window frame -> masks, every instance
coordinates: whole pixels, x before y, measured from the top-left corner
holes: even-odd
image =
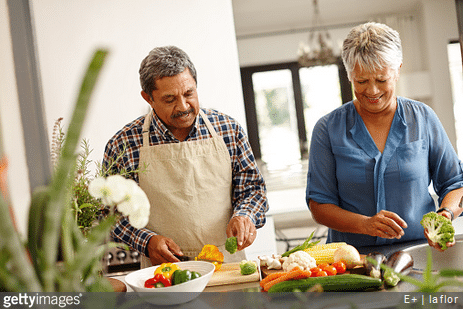
[[[302,159],[306,159],[308,152],[308,143],[305,124],[304,113],[304,103],[299,72],[299,69],[304,67],[295,61],[263,65],[241,67],[241,78],[248,134],[248,138],[253,152],[256,159],[261,160],[262,156],[261,148],[259,138],[259,130],[252,76],[254,73],[289,69],[292,77],[292,82],[295,105],[298,135],[300,146],[300,154]],[[342,104],[353,100],[352,88],[342,61],[340,56],[335,64],[338,66]]]

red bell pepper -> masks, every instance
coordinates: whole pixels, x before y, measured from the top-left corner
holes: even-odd
[[[145,281],[145,288],[155,288],[166,287],[171,286],[171,281],[168,279],[162,274],[159,273],[154,276],[154,277],[149,279]]]

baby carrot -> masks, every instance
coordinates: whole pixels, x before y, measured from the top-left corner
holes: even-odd
[[[276,272],[268,275],[263,279],[260,282],[260,286],[263,287],[265,286],[263,285],[277,278],[286,274],[286,272]]]
[[[297,268],[292,270],[291,271],[284,274],[285,275],[280,276],[273,280],[264,284],[264,288],[263,286],[264,291],[268,291],[270,289],[269,288],[278,283],[281,282],[289,280],[294,279],[300,276],[304,273],[304,270],[300,269],[301,268]]]

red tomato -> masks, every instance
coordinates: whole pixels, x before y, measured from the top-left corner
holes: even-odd
[[[328,276],[327,272],[322,270],[318,272],[317,272],[315,276],[317,277]]]
[[[337,274],[337,270],[334,266],[328,265],[321,269],[324,271],[330,276],[335,275]]]
[[[321,269],[317,267],[314,267],[310,269],[311,275],[309,276],[314,277],[316,277],[316,273],[320,271],[321,271]]]
[[[317,267],[314,267],[310,269],[311,275],[311,277],[316,277],[316,275],[320,270],[321,272],[321,269]]]
[[[322,269],[330,265],[327,263],[322,263],[316,266],[321,269]]]
[[[339,274],[345,273],[346,269],[346,266],[344,262],[340,261],[338,262],[336,262],[331,265],[334,266]]]

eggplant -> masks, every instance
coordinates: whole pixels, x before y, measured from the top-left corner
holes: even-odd
[[[383,279],[385,283],[390,286],[395,286],[399,283],[400,279],[396,274],[397,273],[404,275],[408,275],[411,271],[413,267],[414,263],[412,256],[408,253],[403,251],[397,251],[390,255],[385,263],[385,265],[392,269],[394,271],[385,271],[383,274]]]
[[[380,264],[384,263],[386,259],[385,255],[382,254],[378,252],[372,252],[367,255],[366,258],[364,265],[367,273],[370,276],[374,278],[381,278],[381,271]],[[375,261],[376,262],[370,262],[369,259],[371,259]]]

